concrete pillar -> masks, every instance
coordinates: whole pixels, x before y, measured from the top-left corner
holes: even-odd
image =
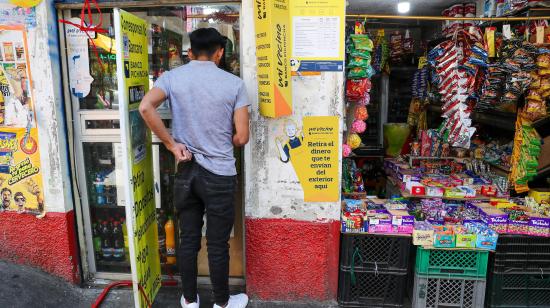
[[[262,117],[259,113],[256,69],[253,0],[243,0],[240,25],[242,50],[241,61],[243,76],[252,103],[251,110],[251,140],[245,151],[245,175],[246,281],[248,294],[254,298],[267,301],[331,301],[336,299],[338,280],[339,222],[340,202],[318,203],[304,203],[303,192],[291,164],[285,164],[280,161],[276,147],[275,138],[283,134],[283,126],[286,118],[270,119]],[[289,117],[301,125],[303,116],[343,116],[344,102],[343,95],[344,73],[325,72],[319,76],[293,77],[293,115]]]

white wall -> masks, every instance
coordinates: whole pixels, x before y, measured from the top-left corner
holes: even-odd
[[[67,144],[61,88],[62,84],[59,60],[59,54],[57,30],[57,17],[53,5],[53,0],[45,0],[36,7],[37,27],[27,31],[28,38],[31,72],[33,80],[33,90],[39,136],[39,148],[41,159],[42,174],[43,180],[46,212],[66,212],[73,208],[68,158],[67,153]]]
[[[245,151],[245,213],[248,218],[285,218],[310,221],[339,219],[339,212],[340,206],[338,202],[324,203],[303,203],[303,192],[291,164],[284,164],[279,159],[275,143],[275,138],[281,135],[285,119],[271,119],[262,117],[259,113],[256,69],[253,0],[243,0],[240,22],[241,34],[241,61],[243,76],[251,102],[251,136],[250,141]],[[302,77],[293,77],[293,114],[291,118],[301,125],[302,116],[342,116],[344,112],[344,102],[343,97],[344,77],[343,73],[326,72],[320,76]]]

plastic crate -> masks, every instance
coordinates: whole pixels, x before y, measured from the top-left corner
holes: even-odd
[[[409,263],[412,247],[412,240],[410,236],[394,236],[370,234],[344,234],[342,237],[342,245],[340,262],[341,266],[349,268],[353,265],[353,267],[358,269],[373,270],[396,271],[407,271],[409,267]]]
[[[407,273],[403,272],[386,272],[349,270],[341,269],[340,272],[339,293],[338,302],[341,307],[403,307],[405,301],[407,286]],[[355,284],[351,277],[355,276]]]
[[[550,238],[536,237],[517,235],[500,235],[497,247],[491,263],[491,271],[497,273],[503,273],[518,272],[531,273],[550,272]]]
[[[423,275],[439,275],[447,277],[469,277],[482,278],[486,278],[489,252],[476,250],[452,250],[430,249],[425,249],[418,247],[416,258],[416,265],[415,267],[416,273]]]
[[[483,307],[484,303],[486,281],[483,279],[450,277],[425,276],[416,274],[412,300],[413,308],[435,308],[444,307],[449,308],[453,307],[462,308],[476,308]]]
[[[532,307],[550,307],[550,274],[546,274],[538,273],[528,274],[520,272],[521,273],[490,274],[488,281],[489,285],[486,293],[488,307],[505,307],[509,308]]]
[[[497,247],[495,252],[497,253],[516,254],[521,255],[527,253],[545,255],[550,257],[550,237],[540,237],[520,235],[514,235],[502,234],[499,235]]]

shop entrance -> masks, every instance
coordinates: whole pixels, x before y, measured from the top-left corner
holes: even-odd
[[[130,268],[127,239],[119,230],[125,230],[125,212],[124,187],[128,184],[122,175],[122,150],[118,106],[115,47],[112,8],[106,8],[102,10],[103,23],[101,27],[108,32],[92,34],[91,40],[82,33],[75,33],[76,28],[66,24],[59,24],[63,54],[62,59],[67,120],[69,130],[74,187],[78,195],[75,199],[83,270],[87,279],[129,279]],[[149,74],[151,88],[157,78],[167,71],[188,63],[187,50],[190,46],[188,33],[202,27],[215,27],[228,38],[224,69],[239,76],[239,21],[237,15],[240,10],[240,4],[211,5],[207,4],[194,4],[157,7],[133,7],[124,9],[148,21],[150,27],[148,32]],[[176,256],[169,251],[178,243],[178,222],[173,205],[175,161],[171,153],[153,136],[153,150],[157,215],[159,223],[159,241],[162,272],[166,275],[177,275]],[[243,170],[241,149],[236,149],[235,154],[240,185],[235,196],[236,218],[230,241],[230,269],[231,283],[240,285],[244,273],[243,254]],[[73,4],[59,9],[59,18],[80,24],[80,9],[75,9]],[[205,238],[199,258],[199,276],[209,276]],[[170,128],[171,120],[168,101],[158,109],[166,125]],[[114,242],[122,240],[125,244],[124,254],[114,248]],[[97,12],[93,14],[94,22],[101,19]]]

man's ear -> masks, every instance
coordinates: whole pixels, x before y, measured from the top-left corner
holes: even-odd
[[[193,53],[191,48],[189,48],[188,51],[188,57],[192,60],[196,59],[195,58],[194,54]]]

